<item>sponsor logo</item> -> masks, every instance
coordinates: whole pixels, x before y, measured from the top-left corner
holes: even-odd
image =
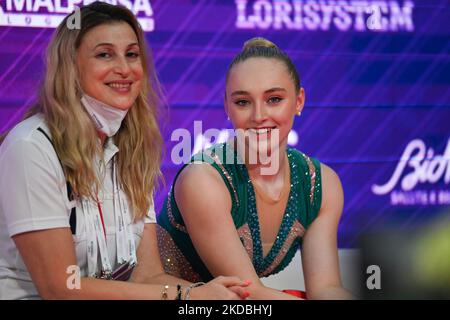
[[[396,32],[403,31],[410,32],[414,31],[413,13],[414,5],[413,1],[405,0],[401,2],[392,0],[388,1],[376,0],[369,1],[363,0],[258,0],[254,1],[244,0],[235,0],[237,14],[236,25],[237,29],[259,29],[321,31],[326,31],[334,29],[343,32],[352,30],[362,32]]]
[[[450,204],[450,190],[445,188],[426,190],[421,188],[426,185],[431,186],[443,183],[446,187],[450,182],[450,138],[442,155],[436,154],[433,148],[426,146],[425,142],[420,139],[415,139],[407,145],[390,179],[384,185],[372,184],[372,192],[376,195],[383,195],[390,194],[391,205],[446,205]]]
[[[96,0],[2,0],[0,3],[0,26],[23,27],[56,28],[67,15],[75,11],[77,7],[90,4]],[[150,0],[102,0],[113,5],[123,5],[132,11],[137,17],[144,31],[150,32],[154,30],[155,26],[153,15],[153,11]]]

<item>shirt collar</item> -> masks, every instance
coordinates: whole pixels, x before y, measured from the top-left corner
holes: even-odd
[[[106,139],[103,155],[103,159],[106,165],[112,159],[119,150],[119,149],[115,143],[113,137],[110,137]]]

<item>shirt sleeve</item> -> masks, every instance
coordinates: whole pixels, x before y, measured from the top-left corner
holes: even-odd
[[[8,232],[11,237],[17,234],[32,231],[64,227],[69,227],[68,211],[66,195],[62,191],[61,184],[66,185],[62,179],[60,169],[55,163],[60,164],[57,160],[51,159],[51,155],[44,152],[45,148],[32,141],[23,139],[16,141],[7,147],[0,156],[0,205],[5,217]]]
[[[153,198],[152,197],[152,202],[149,210],[147,214],[144,219],[144,223],[156,223],[156,213],[155,211]]]

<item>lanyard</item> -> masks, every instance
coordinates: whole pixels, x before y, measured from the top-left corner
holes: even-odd
[[[103,231],[105,237],[106,239],[106,230],[104,222],[103,214],[103,210],[102,209],[101,204],[98,198],[98,194],[96,198],[98,211],[101,219],[101,220]]]
[[[112,273],[112,269],[107,250],[105,232],[102,227],[102,224],[99,212],[94,206],[92,202],[86,199],[82,200],[84,214],[86,223],[86,229],[88,240],[88,248],[87,252],[88,258],[88,266],[89,276],[97,277],[97,272],[98,252],[100,253],[102,276],[107,276]]]
[[[113,165],[113,185],[117,187],[114,190],[114,197],[113,195],[114,203],[115,220],[116,230],[116,242],[118,263],[121,264],[128,262],[134,265],[137,261],[135,243],[133,234],[131,230],[131,220],[129,210],[127,203],[123,200],[122,195],[118,187],[119,186],[116,170],[116,163],[114,160]]]
[[[84,198],[81,202],[86,223],[87,241],[87,252],[88,272],[90,277],[99,277],[109,279],[113,271],[108,254],[106,236],[106,230],[104,222],[103,212],[101,204],[97,197],[96,204]],[[116,162],[113,158],[112,180],[113,184],[113,204],[115,221],[117,260],[118,264],[121,265],[128,263],[135,265],[137,261],[135,244],[133,234],[131,230],[131,220],[127,203],[122,199],[122,193],[119,188],[116,171]],[[101,269],[101,274],[97,275],[98,253],[100,253]]]

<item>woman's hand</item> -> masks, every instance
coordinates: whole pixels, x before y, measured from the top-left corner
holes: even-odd
[[[194,300],[236,300],[245,299],[249,296],[249,292],[245,289],[252,282],[248,280],[244,282],[237,277],[231,277],[219,276],[204,285],[191,289],[190,297]]]

